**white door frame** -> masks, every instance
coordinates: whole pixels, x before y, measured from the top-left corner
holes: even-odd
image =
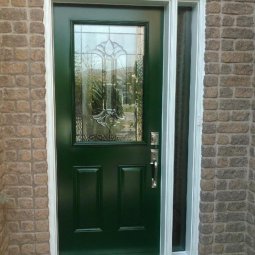
[[[198,255],[198,247],[199,202],[200,190],[201,154],[202,119],[203,107],[202,108],[203,95],[204,60],[205,40],[205,0],[123,0],[119,1],[115,0],[44,0],[45,49],[46,77],[46,95],[47,141],[48,179],[49,211],[50,251],[51,255],[58,255],[57,191],[56,159],[55,112],[54,77],[53,24],[53,3],[59,2],[64,3],[102,4],[121,5],[158,6],[164,6],[164,47],[163,52],[164,56],[163,73],[163,104],[164,108],[162,112],[162,157],[161,162],[162,170],[161,209],[161,226],[160,249],[160,255]],[[186,251],[182,252],[172,252],[172,220],[174,172],[174,147],[175,121],[175,100],[176,66],[177,26],[177,9],[178,5],[194,6],[193,12],[192,31],[191,85],[189,147],[187,210]]]

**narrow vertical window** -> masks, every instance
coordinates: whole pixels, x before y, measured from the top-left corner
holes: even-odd
[[[191,18],[192,8],[188,7],[179,7],[178,10],[177,58],[176,89],[176,108],[175,131],[175,146],[174,177],[174,194],[173,217],[173,251],[181,251],[185,250],[186,223],[187,185],[188,150],[189,117],[190,82],[191,49]]]

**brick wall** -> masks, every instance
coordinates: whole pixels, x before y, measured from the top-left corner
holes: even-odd
[[[3,138],[4,140],[3,134],[3,130],[2,126],[3,122],[3,117],[1,113],[1,110],[3,106],[3,85],[1,81],[1,73],[0,75],[0,253],[1,255],[5,255],[7,253],[9,237],[6,230],[5,211],[5,204],[4,189],[4,185],[3,180],[5,172],[4,163],[4,145]],[[4,57],[2,53],[2,46],[0,49],[0,63],[2,64],[3,60],[4,62]],[[1,22],[0,23],[0,34],[2,33],[2,29]]]
[[[247,234],[246,238],[247,246],[247,255],[254,255],[255,253],[255,110],[255,100],[254,91],[253,92],[253,98],[251,116],[251,130],[250,151],[249,171],[248,184],[248,198],[247,196],[248,201],[247,208],[248,206],[247,215]],[[255,84],[255,64],[253,64],[253,90],[254,90]],[[254,21],[253,26],[253,30],[255,34],[255,11],[254,9],[253,18]],[[253,53],[253,63],[255,63],[255,50]],[[255,2],[253,5],[255,6]],[[254,44],[255,46],[255,42],[254,40]]]
[[[1,114],[0,116],[0,253],[1,255],[5,255],[7,250],[8,244],[8,236],[6,232],[5,212],[5,204],[4,187],[3,183],[4,169],[3,165],[4,159],[4,154],[3,135],[3,131],[1,127]],[[2,90],[0,86],[0,107],[1,109],[2,95]]]
[[[251,104],[253,95],[254,53],[254,12],[255,4],[253,0],[243,0],[213,1],[208,0],[207,6],[206,29],[206,52],[205,56],[206,68],[204,103],[203,151],[201,188],[200,243],[200,254],[246,254],[248,237],[252,238],[250,233],[246,235],[248,164],[250,157],[249,147],[250,143],[250,122],[252,117]],[[252,211],[252,202],[250,206]]]
[[[45,87],[44,44],[43,7],[43,0],[0,0],[0,51],[1,61],[0,72],[1,106],[0,110],[2,123],[4,154],[4,165],[5,173],[2,179],[4,183],[6,192],[9,198],[6,210],[6,228],[8,232],[9,240],[9,255],[28,254],[49,254],[49,250],[47,177],[46,152],[45,146],[46,142],[45,113]]]
[[[206,52],[205,56],[206,68],[204,106],[203,149],[201,190],[200,229],[200,243],[199,247],[201,255],[214,254],[231,254],[248,255],[255,254],[255,154],[254,150],[255,138],[255,116],[254,112],[255,104],[251,107],[254,96],[255,73],[254,66],[255,55],[254,50],[254,29],[255,5],[254,0],[208,0],[207,7]],[[46,151],[45,104],[44,49],[43,0],[0,0],[0,138],[0,191],[4,188],[9,198],[4,222],[4,209],[0,206],[0,254],[2,255],[7,246],[9,255],[28,254],[49,254],[48,208]]]

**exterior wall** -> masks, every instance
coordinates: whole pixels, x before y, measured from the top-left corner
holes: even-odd
[[[48,206],[47,181],[46,146],[45,101],[45,91],[44,40],[43,11],[43,0],[0,0],[0,54],[1,58],[0,81],[1,105],[0,109],[1,117],[2,139],[4,150],[4,166],[5,173],[2,179],[8,199],[6,207],[6,229],[9,237],[8,254],[12,255],[25,254],[49,254]]]
[[[254,11],[255,5],[253,0],[208,1],[207,5],[206,30],[206,40],[205,69],[206,75],[204,83],[205,88],[204,95],[204,110],[202,175],[201,185],[200,246],[200,254],[247,254],[247,247],[254,248],[254,219],[254,183],[250,182],[250,195],[249,212],[250,219],[249,232],[246,236],[247,196],[248,172],[249,167],[250,123],[252,117],[251,104],[253,95],[254,55]],[[251,176],[255,173],[250,171]],[[252,159],[250,165],[252,169]],[[245,242],[253,239],[251,242]]]
[[[248,187],[248,195],[247,200],[248,198],[248,205],[247,203],[248,208],[247,217],[247,234],[246,238],[247,244],[247,255],[250,255],[255,254],[255,98],[254,93],[253,91],[253,96],[251,116],[252,121],[251,126],[251,130],[250,151],[249,172],[249,175],[248,180],[249,178]],[[254,91],[255,83],[255,64],[253,66],[253,89]],[[255,9],[254,12],[253,16],[254,20],[254,22],[253,29],[255,34]],[[253,63],[255,63],[255,51],[253,53]],[[253,5],[255,6],[255,2]],[[255,45],[255,40],[254,43]]]
[[[255,102],[251,108],[254,97],[255,72],[254,67],[255,54],[254,47],[254,33],[255,5],[254,0],[208,0],[207,7],[206,51],[205,59],[206,67],[204,102],[203,154],[202,165],[200,224],[200,255],[215,254],[229,254],[250,255],[255,253],[255,153],[254,149],[255,139]],[[0,0],[0,137],[0,193],[4,187],[9,199],[4,211],[4,207],[0,206],[0,254],[4,254],[7,247],[9,255],[28,254],[49,254],[48,206],[46,148],[44,40],[43,13],[43,0]]]
[[[4,202],[5,204],[5,198],[3,194],[4,190],[3,180],[4,172],[3,163],[4,159],[3,136],[3,131],[0,124],[0,253],[0,254],[5,255],[7,251],[8,245],[8,236],[6,232],[5,212],[5,207]],[[0,87],[0,109],[1,107],[2,97],[1,99],[2,91]],[[1,115],[0,117],[0,122],[1,124]]]

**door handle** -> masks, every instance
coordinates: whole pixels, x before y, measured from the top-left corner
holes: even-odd
[[[157,188],[157,184],[158,170],[158,164],[157,160],[153,160],[150,164],[151,165],[152,177],[152,181],[151,188],[153,189]]]

